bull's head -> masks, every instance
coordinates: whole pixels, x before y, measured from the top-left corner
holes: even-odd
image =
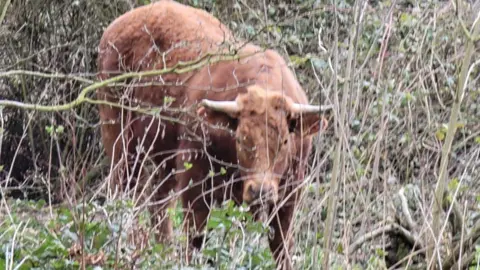
[[[268,92],[257,86],[248,87],[248,92],[239,95],[235,101],[222,101],[202,100],[201,106],[217,112],[223,113],[236,120],[235,133],[238,164],[242,168],[241,175],[244,180],[243,200],[250,203],[258,199],[274,202],[278,199],[280,179],[287,169],[292,158],[299,149],[297,143],[303,138],[313,135],[326,127],[327,121],[319,114],[328,107],[317,106],[294,103],[289,97],[277,92]]]

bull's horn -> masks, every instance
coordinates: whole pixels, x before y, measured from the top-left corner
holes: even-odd
[[[237,102],[235,101],[214,101],[206,99],[203,99],[199,104],[203,106],[213,110],[229,113],[235,113],[239,112],[239,108]]]
[[[316,105],[312,105],[295,103],[292,106],[292,112],[297,113],[318,113],[324,111],[330,110],[334,107],[331,105],[320,105],[322,106]]]

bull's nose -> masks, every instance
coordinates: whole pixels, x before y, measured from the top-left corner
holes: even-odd
[[[270,201],[275,199],[275,189],[273,185],[272,184],[266,183],[261,184],[259,183],[251,182],[246,184],[244,191],[244,199],[247,203],[259,199]]]

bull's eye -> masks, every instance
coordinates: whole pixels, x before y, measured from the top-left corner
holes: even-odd
[[[289,122],[289,132],[292,133],[294,132],[297,124],[296,119],[291,119]]]

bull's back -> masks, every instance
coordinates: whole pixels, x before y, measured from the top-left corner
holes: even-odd
[[[186,6],[170,0],[165,0],[140,7],[123,14],[111,23],[104,32],[99,45],[100,52],[98,65],[101,71],[110,71],[146,70],[154,68],[163,68],[165,63],[168,67],[180,61],[187,61],[195,59],[202,54],[215,49],[223,41],[232,39],[231,32],[217,19],[205,11]]]
[[[189,61],[194,60],[208,52],[215,52],[221,43],[232,39],[231,32],[214,17],[204,11],[180,4],[173,1],[165,0],[137,8],[122,15],[112,22],[106,29],[100,41],[98,63],[99,79],[103,80],[126,72],[141,71],[170,67],[181,61]],[[136,87],[130,97],[137,100],[141,100],[143,104],[158,105],[163,105],[165,96],[172,96],[176,101],[173,106],[181,104],[185,98],[184,88],[158,85],[160,81],[164,81],[167,85],[183,80],[192,74],[166,74],[161,77],[146,77],[135,82],[143,82],[155,81],[156,85]],[[107,155],[112,156],[114,150],[114,143],[121,131],[121,126],[119,122],[122,116],[119,108],[103,105],[99,105],[100,120],[104,123],[101,127],[102,139]],[[131,127],[132,137],[144,136],[145,127],[152,118],[145,116],[143,121],[134,122]],[[97,98],[115,103],[119,101],[107,86],[97,90]],[[169,131],[166,136],[170,136],[170,142],[163,144],[174,146],[175,125],[168,124]],[[156,136],[147,134],[147,141],[153,141]],[[117,144],[116,151],[122,151],[121,144]],[[135,113],[131,113],[131,117],[135,118]],[[116,93],[118,97],[122,93]]]
[[[219,100],[234,100],[241,93],[246,91],[246,86],[254,84],[263,88],[269,91],[279,92],[289,97],[296,103],[308,104],[308,99],[306,93],[300,85],[284,59],[278,52],[271,50],[266,50],[251,43],[242,45],[237,54],[241,59],[237,61],[224,61],[204,67],[197,72],[188,82],[188,90],[186,94],[189,98],[188,103],[192,104],[198,102],[202,99]]]

